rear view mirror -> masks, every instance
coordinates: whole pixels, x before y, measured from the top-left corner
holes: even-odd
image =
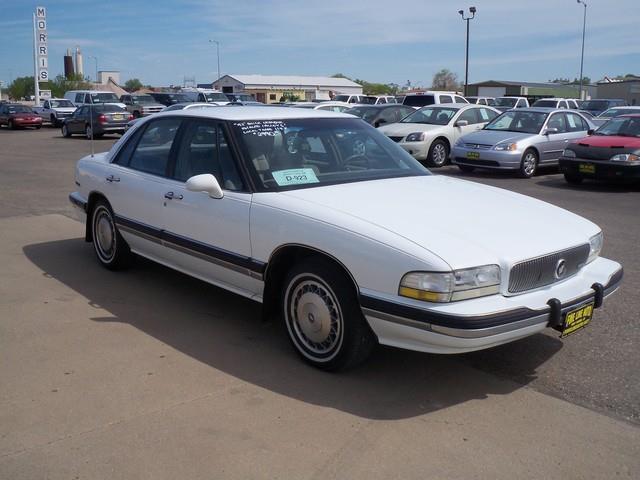
[[[594,134],[595,130],[593,129],[588,129],[587,131],[587,135],[590,136]]]
[[[186,183],[186,189],[193,192],[204,192],[208,193],[210,197],[218,199],[223,198],[223,192],[215,176],[211,174],[201,174],[189,178]]]
[[[461,127],[468,126],[469,122],[466,120],[459,120],[455,122],[455,126],[457,127]]]

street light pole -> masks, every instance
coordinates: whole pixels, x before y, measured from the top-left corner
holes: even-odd
[[[98,81],[98,60],[96,56],[90,56],[87,58],[94,59],[95,61],[95,78],[94,80],[97,85]]]
[[[210,39],[209,41],[210,43],[214,43],[216,44],[217,58],[217,80],[221,79],[220,78],[220,62],[219,45],[219,41],[213,40]]]
[[[470,16],[465,17],[464,10],[459,10],[458,12],[466,23],[466,32],[465,67],[465,75],[464,96],[467,96],[468,92],[468,77],[469,55],[469,21],[474,18],[477,10],[476,7],[472,6],[469,9]]]
[[[582,0],[577,0],[577,4],[582,4],[584,7],[583,23],[582,44],[581,56],[580,73],[580,89],[579,94],[581,101],[583,98],[583,68],[584,52],[585,38],[586,22],[587,4]]]

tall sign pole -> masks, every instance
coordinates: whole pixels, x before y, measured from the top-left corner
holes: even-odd
[[[46,8],[37,6],[33,17],[34,41],[34,72],[35,94],[35,105],[40,107],[40,94],[39,81],[45,82],[49,80],[48,71],[48,48],[47,39]]]

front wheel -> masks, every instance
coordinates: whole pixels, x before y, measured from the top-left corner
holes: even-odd
[[[93,131],[91,125],[87,125],[85,131],[86,138],[90,140],[93,138],[94,138],[93,133]]]
[[[289,337],[294,347],[304,360],[318,368],[329,371],[334,371],[352,367],[365,360],[371,352],[377,341],[365,319],[359,305],[355,288],[345,273],[329,262],[318,259],[309,259],[295,266],[286,277],[282,299],[283,316]]]
[[[522,178],[530,178],[534,176],[537,170],[538,162],[539,161],[538,156],[535,150],[529,149],[524,152],[519,169],[519,173]]]
[[[110,270],[119,270],[129,265],[132,255],[126,242],[122,237],[117,228],[114,221],[114,215],[108,203],[104,200],[99,200],[92,211],[91,217],[92,241],[95,253],[101,265]]]
[[[71,138],[71,133],[69,130],[68,126],[65,124],[64,123],[61,130],[63,137],[69,138],[70,136]]]
[[[448,159],[449,155],[449,146],[444,140],[438,139],[433,142],[429,150],[427,158],[427,164],[432,167],[441,167],[445,165]]]

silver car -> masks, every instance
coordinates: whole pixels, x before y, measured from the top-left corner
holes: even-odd
[[[564,109],[532,108],[507,111],[491,121],[481,130],[461,137],[455,144],[452,151],[452,160],[462,171],[469,172],[477,168],[516,170],[524,178],[532,177],[540,165],[556,165],[566,145],[572,140],[587,136],[587,131],[594,128],[593,124],[584,116],[577,112]]]

